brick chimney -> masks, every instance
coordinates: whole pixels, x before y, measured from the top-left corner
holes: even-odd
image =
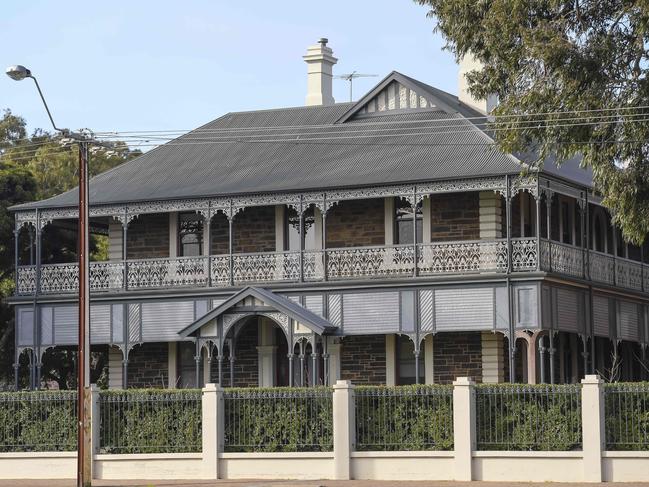
[[[460,61],[458,79],[458,97],[460,101],[468,105],[486,115],[491,113],[491,111],[497,106],[497,97],[494,95],[490,95],[486,100],[474,98],[468,91],[468,84],[465,77],[466,73],[475,70],[479,70],[483,67],[480,61],[476,60],[471,53],[467,53]]]
[[[335,103],[332,93],[332,66],[338,62],[337,58],[333,57],[333,52],[331,48],[327,46],[328,39],[320,38],[317,45],[308,47],[306,55],[303,58],[307,64],[307,89],[306,106],[319,105],[331,105]]]

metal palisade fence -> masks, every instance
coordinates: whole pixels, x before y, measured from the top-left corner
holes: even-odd
[[[252,389],[229,389],[224,392],[225,451],[234,452],[260,452],[333,451],[333,425],[332,388],[318,387],[315,388],[274,388]]]
[[[581,385],[547,385],[501,384],[499,385],[480,385],[476,387],[477,450],[530,450],[561,451],[582,449],[581,402]]]
[[[184,390],[148,390],[104,391],[99,395],[100,409],[100,453],[160,453],[201,452],[201,438],[202,416],[201,390]]]
[[[606,447],[610,450],[649,450],[649,383],[618,383],[608,384],[604,386],[605,406],[605,417]]]
[[[76,447],[76,412],[77,396],[76,391],[38,391],[34,392],[16,392],[0,393],[0,452],[57,451],[74,451]]]
[[[97,451],[101,453],[168,453],[201,452],[204,407],[215,407],[223,422],[223,447],[226,452],[331,452],[334,440],[333,389],[324,387],[310,388],[256,388],[219,390],[222,400],[217,407],[201,390],[156,390],[96,391],[99,416],[92,419],[99,428]],[[566,451],[582,449],[582,384],[559,385],[493,384],[474,387],[477,450],[542,451]],[[353,401],[355,448],[360,451],[454,450],[454,419],[453,386],[434,385],[392,387],[362,386],[353,388],[348,400]],[[0,452],[73,451],[76,446],[76,392],[71,391],[0,392]],[[606,445],[607,450],[649,450],[649,383],[616,383],[604,385],[600,392],[603,398]]]
[[[452,386],[422,385],[417,386],[383,387],[356,387],[355,392],[355,416],[356,446],[358,450],[376,451],[417,450],[453,450],[453,407]]]

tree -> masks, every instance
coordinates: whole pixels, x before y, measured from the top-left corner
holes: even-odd
[[[25,120],[8,110],[4,110],[0,119],[0,383],[10,381],[13,359],[13,341],[14,321],[13,310],[5,303],[5,299],[13,294],[14,290],[14,215],[7,210],[9,206],[50,197],[76,187],[78,175],[78,153],[76,147],[62,147],[54,135],[38,129],[28,137]],[[45,229],[46,234],[42,240],[42,254],[45,262],[70,262],[76,260],[77,238],[74,228],[60,228],[49,224]],[[43,378],[57,381],[62,388],[73,385],[73,370],[76,352],[69,348],[58,348],[46,354],[42,374]],[[89,174],[93,176],[118,165],[140,154],[140,151],[130,151],[124,143],[114,143],[112,155],[100,152],[91,156]],[[106,238],[93,235],[90,242],[91,257],[99,261],[107,252]],[[93,353],[91,374],[98,375],[105,364],[105,357]],[[21,238],[20,255],[28,255],[25,238]]]
[[[647,43],[649,35],[649,3],[638,0],[414,0],[429,9],[428,15],[437,21],[435,29],[447,40],[446,48],[455,54],[458,61],[470,52],[484,67],[467,74],[470,93],[479,99],[496,94],[500,103],[495,110],[496,143],[503,152],[535,153],[526,161],[534,168],[555,157],[558,164],[574,157],[581,157],[581,164],[593,170],[595,187],[604,197],[604,201],[627,240],[640,245],[649,231],[649,95],[649,53]]]

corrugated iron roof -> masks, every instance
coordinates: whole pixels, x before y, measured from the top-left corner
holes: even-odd
[[[92,205],[267,192],[277,192],[387,184],[517,173],[521,167],[516,159],[495,149],[490,138],[465,118],[480,115],[462,103],[454,96],[397,73],[391,73],[379,86],[392,76],[421,90],[437,102],[434,108],[408,111],[388,111],[358,117],[352,112],[358,103],[342,103],[331,106],[315,106],[229,113],[197,129],[92,179],[90,185],[90,200]],[[78,198],[76,189],[46,200],[20,205],[16,209],[76,206]]]

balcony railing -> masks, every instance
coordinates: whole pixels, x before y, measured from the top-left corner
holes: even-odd
[[[333,249],[259,253],[131,260],[124,262],[91,262],[90,267],[90,287],[92,291],[117,291],[190,287],[226,287],[232,285],[257,284],[281,282],[314,282],[365,279],[405,278],[423,276],[466,275],[497,273],[533,271],[537,269],[539,249],[541,270],[636,290],[649,289],[649,267],[636,262],[556,242],[531,238],[511,239],[511,253],[505,239],[444,242],[409,245],[337,248]],[[78,287],[77,264],[50,264],[41,266],[39,294],[61,294],[77,292]],[[19,266],[17,273],[17,295],[35,294],[37,282],[35,266]]]
[[[541,270],[594,281],[623,288],[641,291],[649,290],[649,265],[603,253],[543,239],[540,241],[541,255]]]

